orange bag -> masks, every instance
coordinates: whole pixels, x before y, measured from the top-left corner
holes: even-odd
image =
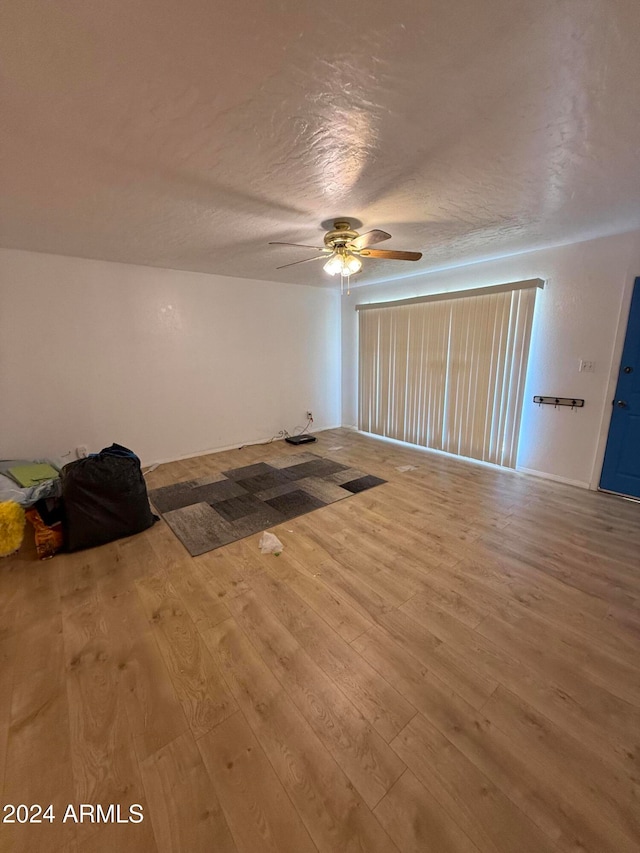
[[[26,511],[26,517],[33,526],[35,533],[35,537],[36,551],[39,559],[44,560],[52,557],[63,548],[63,540],[62,525],[58,523],[50,527],[45,524],[37,510],[34,507]]]

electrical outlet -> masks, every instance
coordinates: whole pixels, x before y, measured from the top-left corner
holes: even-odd
[[[88,447],[85,445],[78,445],[75,450],[77,459],[86,458],[88,455]]]
[[[579,372],[595,372],[595,361],[585,360],[581,359],[579,363]]]
[[[308,410],[306,413],[307,420],[313,421],[313,415],[311,410]]]

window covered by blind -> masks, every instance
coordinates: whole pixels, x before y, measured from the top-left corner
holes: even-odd
[[[536,289],[542,282],[536,279],[530,282],[398,303],[359,306],[359,428],[364,431],[509,467],[515,467],[524,386]]]

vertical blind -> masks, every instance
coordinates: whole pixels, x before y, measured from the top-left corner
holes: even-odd
[[[364,431],[509,467],[515,467],[523,394],[536,289],[544,283],[536,279],[511,285],[380,305],[357,305],[359,315],[359,428]]]

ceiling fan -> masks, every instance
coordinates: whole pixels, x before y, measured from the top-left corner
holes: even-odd
[[[422,257],[422,252],[416,252],[378,249],[370,247],[385,240],[390,239],[391,235],[384,231],[375,229],[361,235],[353,229],[349,220],[335,220],[332,229],[324,235],[324,246],[320,247],[307,245],[281,242],[270,242],[269,245],[283,245],[314,249],[322,254],[280,266],[276,269],[281,269],[298,264],[322,259],[326,259],[323,269],[330,275],[340,274],[341,280],[341,290],[344,291],[345,281],[348,293],[350,276],[360,271],[362,267],[361,258],[376,258],[392,260],[417,261]]]

